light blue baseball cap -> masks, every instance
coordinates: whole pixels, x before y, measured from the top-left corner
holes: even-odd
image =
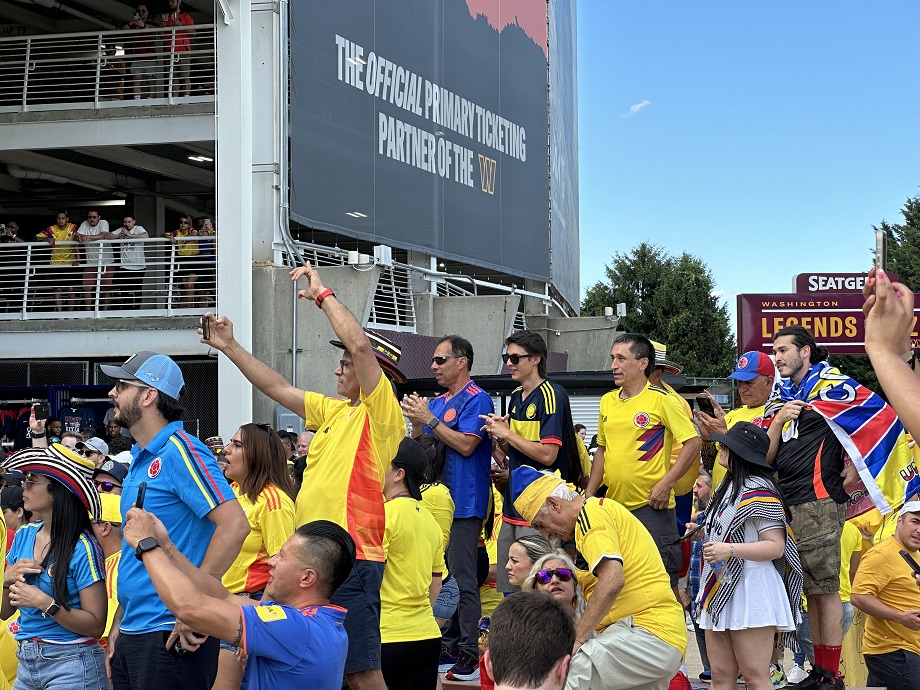
[[[116,380],[120,379],[137,380],[171,398],[178,400],[184,386],[184,379],[181,371],[177,364],[168,356],[148,351],[142,351],[132,355],[122,366],[105,365],[99,367],[105,375]]]

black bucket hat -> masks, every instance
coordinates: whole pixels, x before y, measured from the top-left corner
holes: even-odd
[[[730,449],[739,458],[751,464],[773,470],[773,466],[766,461],[766,456],[770,443],[769,438],[765,430],[749,422],[738,422],[731,427],[726,434],[711,434],[711,440],[718,442]]]

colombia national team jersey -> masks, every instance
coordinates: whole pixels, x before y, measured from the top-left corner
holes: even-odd
[[[322,519],[334,522],[348,531],[355,543],[357,559],[384,562],[383,541],[385,517],[382,491],[385,473],[396,454],[400,441],[406,436],[406,428],[401,409],[387,378],[382,373],[376,388],[367,395],[362,390],[360,404],[352,407],[348,400],[329,398],[317,393],[305,392],[304,417],[307,428],[318,429],[310,445],[302,487],[296,498],[294,528],[312,521]]]
[[[568,480],[569,449],[566,445],[564,424],[569,403],[567,395],[561,387],[546,379],[523,399],[523,387],[516,388],[511,395],[508,409],[510,430],[529,441],[558,446],[555,462],[548,466],[540,463],[513,446],[509,449],[509,477],[503,499],[503,519],[514,524],[526,525],[528,524],[513,507],[511,472],[519,467],[526,465],[541,470],[558,471],[563,479]]]
[[[620,388],[609,392],[601,398],[597,444],[605,448],[604,480],[608,488],[607,495],[630,510],[635,510],[647,505],[649,492],[670,470],[671,450],[673,439],[682,443],[698,435],[697,431],[688,417],[679,396],[664,389],[647,383],[643,391],[625,401],[619,397]],[[672,490],[667,508],[675,508],[675,498]]]

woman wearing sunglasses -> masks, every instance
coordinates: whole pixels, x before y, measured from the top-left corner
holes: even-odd
[[[780,633],[783,646],[794,645],[798,605],[801,597],[802,573],[794,541],[787,527],[785,505],[765,456],[769,446],[769,438],[764,430],[748,422],[738,422],[725,434],[711,434],[712,440],[723,444],[717,461],[728,470],[710,502],[705,525],[704,563],[697,600],[698,624],[704,631],[712,673],[712,687],[716,690],[735,688],[739,669],[749,690],[768,690],[772,688],[770,665],[776,633]]]
[[[287,469],[287,454],[278,434],[267,425],[250,423],[240,427],[223,450],[224,473],[248,518],[251,530],[244,542],[239,554],[222,579],[222,583],[233,595],[244,595],[260,600],[269,577],[270,567],[268,563],[294,531],[294,487]],[[222,640],[217,677],[213,690],[238,689],[242,683],[243,668],[237,658],[237,648]]]
[[[107,621],[107,601],[104,580],[105,572],[102,551],[91,530],[91,520],[101,520],[101,500],[91,481],[94,465],[58,443],[48,448],[30,448],[14,454],[5,466],[24,472],[23,499],[25,508],[32,512],[32,521],[18,530],[7,558],[0,617],[7,620],[18,608],[20,629],[17,633],[19,669],[15,687],[19,690],[29,690],[50,687],[67,687],[105,690],[110,686],[106,675],[104,652],[98,642]]]
[[[537,591],[551,596],[564,605],[571,608],[575,621],[578,621],[585,609],[586,599],[575,575],[575,567],[573,561],[565,552],[559,551],[545,555],[535,562],[530,574],[522,586],[522,591]]]

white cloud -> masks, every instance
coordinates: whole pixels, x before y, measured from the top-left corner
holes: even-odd
[[[643,109],[652,103],[644,98],[641,102],[631,105],[628,112],[621,117],[626,118],[633,116]]]

